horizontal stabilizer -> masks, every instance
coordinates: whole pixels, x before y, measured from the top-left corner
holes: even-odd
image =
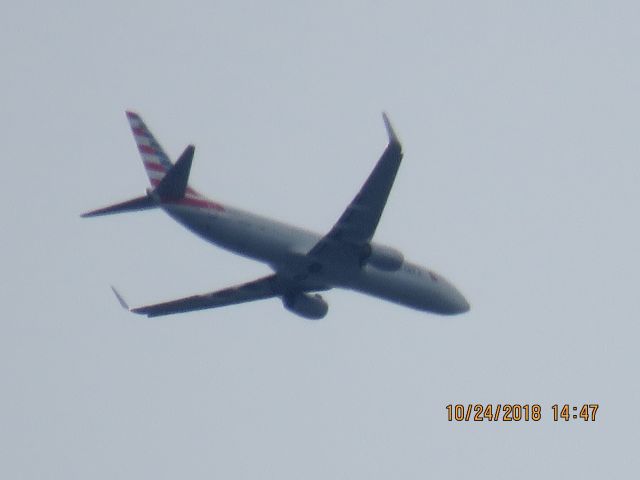
[[[84,218],[118,213],[144,210],[153,208],[157,206],[157,202],[152,197],[145,195],[146,196],[138,197],[133,199],[85,213],[80,216]]]

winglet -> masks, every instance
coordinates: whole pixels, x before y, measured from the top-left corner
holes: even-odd
[[[125,310],[130,311],[130,308],[124,299],[116,289],[115,287],[111,286],[111,288],[117,299],[120,304]]]
[[[382,113],[384,123],[389,137],[389,143],[392,144],[400,146],[400,142],[395,131],[394,130],[392,125],[386,112]]]

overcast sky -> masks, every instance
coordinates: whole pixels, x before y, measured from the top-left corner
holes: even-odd
[[[341,2],[281,1],[259,2],[65,1],[7,3],[0,18],[2,203],[0,358],[0,477],[18,479],[214,479],[632,478],[639,469],[638,309],[640,142],[640,5],[632,1]],[[125,108],[138,111],[174,159],[190,141],[197,145],[191,182],[213,199],[326,233],[363,182],[387,143],[380,112],[387,110],[404,144],[405,158],[375,238],[449,278],[468,297],[473,310],[457,318],[425,314],[350,292],[328,291],[329,316],[313,323],[288,313],[277,300],[150,320],[122,310],[108,288],[113,282],[135,306],[215,289],[265,275],[267,267],[206,244],[158,211],[82,220],[79,213],[141,194],[148,184],[124,115]],[[446,418],[447,403],[541,404],[541,422],[451,423]],[[552,404],[599,403],[596,422],[553,422]]]

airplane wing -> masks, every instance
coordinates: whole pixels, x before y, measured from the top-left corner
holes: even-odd
[[[121,305],[132,312],[152,317],[213,308],[276,297],[285,293],[285,286],[279,277],[274,274],[250,282],[224,289],[214,292],[196,295],[162,303],[133,308],[129,308],[120,294],[114,289],[116,295]]]
[[[358,257],[360,249],[368,244],[374,234],[385,206],[403,156],[401,145],[396,134],[393,129],[387,115],[383,112],[383,118],[389,138],[389,143],[373,170],[359,192],[327,235],[320,240],[309,252],[310,256],[319,259],[331,258],[344,260],[344,253],[355,252]]]

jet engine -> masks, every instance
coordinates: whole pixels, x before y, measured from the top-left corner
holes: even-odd
[[[327,313],[328,309],[328,305],[321,295],[317,294],[295,293],[297,294],[287,295],[283,296],[282,301],[286,309],[304,318],[312,320],[317,320],[323,318]]]
[[[380,270],[387,271],[395,271],[401,268],[405,258],[401,252],[394,248],[380,245],[369,245],[366,254],[363,259],[363,265],[369,265]]]

